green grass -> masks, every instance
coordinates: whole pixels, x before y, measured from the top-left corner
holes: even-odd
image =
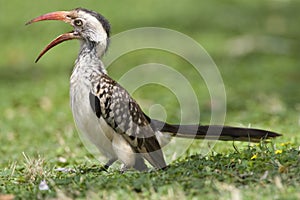
[[[26,157],[23,166],[13,163],[8,167],[1,171],[1,175],[4,180],[11,183],[0,187],[4,193],[16,193],[17,196],[27,199],[34,197],[43,198],[48,197],[56,197],[61,198],[65,196],[72,198],[91,198],[102,199],[119,198],[123,199],[134,198],[140,198],[155,199],[159,198],[170,199],[180,196],[185,199],[196,197],[206,196],[210,199],[229,199],[234,196],[245,197],[245,199],[256,198],[271,198],[282,199],[288,197],[288,199],[295,199],[299,198],[299,192],[297,188],[300,180],[299,155],[299,151],[290,144],[284,143],[275,148],[275,144],[270,145],[262,144],[246,148],[240,151],[226,154],[215,152],[207,156],[195,155],[180,159],[176,161],[165,171],[157,171],[138,173],[130,171],[122,175],[116,170],[105,171],[99,167],[99,163],[93,161],[77,159],[73,159],[67,166],[73,169],[68,172],[58,172],[54,170],[53,166],[62,165],[56,162],[50,160],[46,161],[41,158],[36,157],[36,161]],[[51,189],[46,191],[40,191],[37,186],[44,178]]]
[[[0,198],[9,197],[19,199],[62,199],[66,198],[89,199],[172,199],[176,198],[189,199],[205,198],[212,199],[300,199],[299,165],[300,99],[299,87],[300,81],[299,60],[300,42],[299,13],[300,4],[297,0],[283,1],[213,1],[202,3],[196,0],[175,3],[171,0],[161,1],[138,2],[131,0],[115,2],[86,1],[82,2],[72,1],[19,1],[13,0],[0,6],[0,26],[1,30],[0,67],[0,142]],[[79,6],[97,10],[110,19],[113,34],[137,27],[150,26],[170,28],[190,36],[203,46],[215,62],[222,76],[226,90],[227,102],[226,125],[247,126],[262,128],[279,132],[284,135],[268,144],[254,145],[235,143],[236,151],[231,142],[218,142],[210,153],[204,156],[199,149],[200,142],[193,143],[188,151],[178,159],[173,162],[167,170],[142,173],[131,171],[121,175],[116,166],[106,172],[101,169],[102,164],[88,152],[78,136],[69,107],[69,77],[79,44],[75,42],[66,43],[50,51],[38,64],[34,64],[34,60],[42,48],[52,39],[58,35],[71,29],[68,25],[57,22],[46,22],[30,26],[24,26],[25,22],[36,16],[47,12],[74,8]],[[153,50],[140,50],[122,56],[109,67],[109,73],[116,81],[129,70],[138,65],[150,62],[155,62],[165,64],[177,70],[188,79],[197,95],[202,123],[209,123],[211,115],[210,97],[205,84],[187,61],[171,53]],[[167,121],[172,122],[179,122],[180,109],[174,95],[165,88],[153,85],[141,87],[133,95],[143,106],[145,113],[154,104],[161,104],[167,111]],[[39,190],[39,184],[44,178],[50,189],[46,191]],[[73,169],[67,173],[56,171],[59,167]]]

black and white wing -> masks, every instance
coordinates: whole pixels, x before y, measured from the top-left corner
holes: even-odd
[[[154,131],[150,125],[149,120],[145,115],[134,99],[129,95],[127,91],[116,82],[106,75],[101,75],[97,80],[92,83],[93,88],[89,95],[91,107],[98,118],[103,118],[110,127],[114,130],[116,134],[120,134],[128,143],[131,146],[135,153],[139,153],[144,158],[153,166],[160,169],[166,167],[166,165],[161,148],[157,139]]]

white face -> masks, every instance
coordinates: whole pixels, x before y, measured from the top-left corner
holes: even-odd
[[[74,27],[74,31],[78,32],[82,37],[89,40],[90,41],[98,43],[102,43],[106,45],[107,39],[107,34],[102,25],[95,17],[83,11],[78,11],[78,17],[72,20],[72,26]]]

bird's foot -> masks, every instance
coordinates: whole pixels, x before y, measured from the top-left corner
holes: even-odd
[[[106,172],[112,164],[118,159],[115,158],[110,159],[104,166],[103,166],[105,170]]]
[[[127,171],[128,171],[129,168],[124,164],[122,164],[120,169],[120,173],[123,174]]]

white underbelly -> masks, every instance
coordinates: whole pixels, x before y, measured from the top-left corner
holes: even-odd
[[[78,88],[71,90],[71,104],[73,116],[77,127],[83,137],[85,137],[96,146],[103,155],[109,159],[116,158],[115,152],[114,152],[112,144],[113,134],[113,129],[109,126],[107,124],[103,118],[99,119],[93,111],[90,105],[89,98],[89,91],[87,87]]]

